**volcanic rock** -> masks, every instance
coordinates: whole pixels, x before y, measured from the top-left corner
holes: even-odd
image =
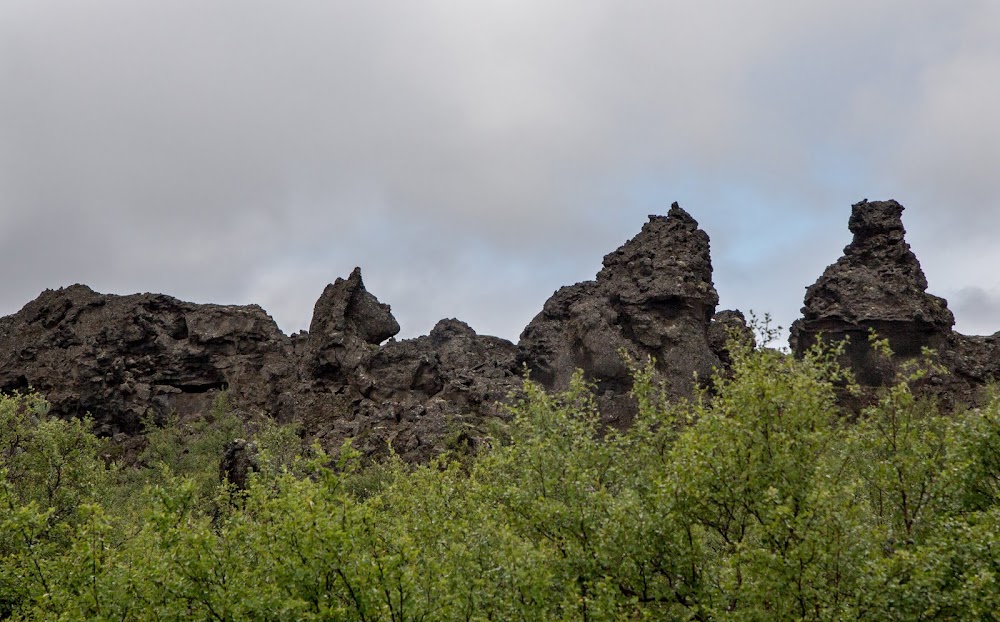
[[[708,330],[708,341],[710,349],[718,356],[724,369],[728,369],[733,364],[729,351],[729,345],[733,339],[754,348],[756,341],[754,332],[747,324],[744,314],[737,310],[726,310],[718,312],[714,315]]]
[[[925,348],[933,352],[932,360],[944,373],[932,372],[922,381],[921,392],[933,395],[947,408],[977,404],[983,399],[983,387],[1000,377],[1000,333],[986,337],[961,335],[953,330],[954,318],[944,299],[927,293],[927,281],[918,261],[905,240],[901,217],[904,207],[895,201],[865,202],[853,205],[849,223],[854,239],[837,262],[827,268],[818,281],[807,289],[802,318],[792,324],[790,339],[791,350],[800,356],[820,338],[828,343],[847,339],[844,362],[850,366],[861,384],[876,388],[894,382],[903,364],[923,356]],[[869,331],[888,340],[894,356],[887,361],[869,346]]]
[[[666,216],[650,216],[640,233],[603,259],[603,267],[596,279],[561,288],[546,302],[543,309],[522,332],[519,344],[522,359],[534,379],[550,389],[566,389],[575,370],[582,369],[586,378],[597,386],[599,405],[606,420],[613,425],[628,425],[637,407],[629,394],[632,384],[629,360],[642,365],[652,356],[659,376],[671,397],[691,397],[697,378],[707,380],[720,362],[721,346],[713,347],[708,334],[719,298],[712,281],[709,238],[688,213],[674,203]]]
[[[327,286],[315,306],[309,332],[309,343],[311,371],[316,376],[342,381],[350,371],[359,367],[378,351],[378,345],[397,334],[401,327],[392,315],[389,306],[381,303],[365,289],[360,269],[356,267],[347,280],[339,278],[333,283]]]
[[[298,422],[307,436],[335,451],[349,437],[368,456],[388,453],[389,447],[406,460],[425,460],[441,450],[444,438],[465,427],[474,428],[489,418],[506,415],[498,403],[519,386],[516,346],[503,339],[481,336],[458,320],[442,320],[428,336],[398,342],[391,339],[400,329],[389,308],[365,289],[360,270],[355,269],[347,279],[338,279],[326,288],[316,305],[309,332],[287,337],[260,307],[192,304],[159,294],[103,295],[81,285],[46,291],[14,315],[0,318],[0,392],[37,390],[48,398],[55,416],[91,416],[100,435],[133,438],[150,422],[161,423],[175,416],[185,421],[208,415],[218,394],[225,390],[230,406],[248,416],[263,414],[283,422]]]
[[[360,269],[326,287],[316,304],[309,331],[286,337],[261,307],[194,304],[156,294],[103,295],[81,285],[46,291],[16,314],[0,319],[0,391],[37,389],[49,399],[55,416],[93,416],[98,434],[135,439],[148,426],[177,417],[183,421],[209,416],[214,401],[223,390],[231,407],[249,422],[261,416],[299,424],[307,440],[316,439],[333,452],[348,438],[368,457],[394,452],[406,460],[424,460],[454,444],[468,449],[480,446],[480,431],[491,418],[510,416],[502,404],[519,389],[525,364],[536,379],[553,389],[564,389],[578,367],[599,387],[598,402],[609,424],[626,425],[635,411],[628,358],[640,365],[654,356],[658,376],[672,397],[691,396],[698,378],[705,381],[726,358],[725,342],[731,328],[746,330],[742,315],[730,311],[715,315],[718,296],[712,282],[708,237],[676,203],[666,216],[652,216],[637,236],[606,257],[596,280],[560,289],[523,333],[519,346],[495,337],[481,336],[460,320],[441,320],[427,336],[395,341],[400,328],[389,307],[366,290]],[[239,481],[243,468],[220,466],[225,477]],[[234,445],[224,458],[235,464],[238,450]]]
[[[801,318],[792,324],[790,341],[793,352],[801,356],[822,335],[827,341],[839,341],[848,338],[847,355],[861,383],[877,385],[887,382],[886,371],[876,360],[868,343],[869,332],[873,329],[880,338],[887,338],[891,347],[899,357],[916,357],[924,347],[938,349],[945,345],[954,323],[954,318],[944,299],[927,293],[927,280],[916,257],[904,239],[905,232],[901,218],[904,207],[894,200],[870,202],[865,200],[852,206],[849,229],[855,236],[838,261],[827,268],[818,281],[807,289]]]
[[[92,415],[98,434],[139,433],[145,415],[161,421],[173,412],[208,411],[218,390],[228,389],[235,402],[252,403],[268,411],[278,403],[281,386],[268,380],[293,376],[295,368],[287,338],[259,306],[196,305],[162,295],[142,294],[123,296],[99,294],[81,284],[57,290],[47,290],[15,315],[0,318],[0,391],[36,389],[47,397],[55,414],[66,416]]]
[[[258,447],[255,442],[249,442],[244,439],[235,439],[225,445],[219,469],[220,481],[230,483],[238,490],[245,490],[249,482],[250,474],[260,470],[260,459]]]
[[[508,341],[495,337],[478,335],[465,323],[453,319],[440,321],[429,335],[401,341],[390,341],[373,353],[364,366],[354,369],[347,378],[347,384],[332,392],[315,392],[312,397],[313,404],[301,417],[320,438],[338,443],[347,438],[353,439],[353,446],[369,456],[385,455],[390,449],[407,460],[424,460],[443,450],[446,439],[467,429],[479,429],[486,420],[508,416],[503,404],[509,394],[520,387],[516,347]],[[338,412],[338,404],[349,411],[348,416],[334,417],[322,413]]]

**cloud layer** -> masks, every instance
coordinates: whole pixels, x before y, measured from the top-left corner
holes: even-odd
[[[678,199],[712,236],[717,285],[726,306],[772,313],[784,326],[797,316],[803,291],[847,244],[849,204],[861,199],[895,198],[908,207],[904,219],[934,292],[952,299],[962,331],[1000,330],[996,238],[1000,231],[1000,121],[1000,5],[990,0],[805,3],[787,0],[646,2],[498,0],[407,3],[231,0],[140,3],[123,0],[8,0],[0,8],[0,314],[13,312],[43,289],[81,281],[109,292],[158,291],[197,301],[260,303],[289,331],[305,327],[322,286],[361,264],[369,290],[393,307],[407,337],[426,332],[441,317],[459,316],[479,331],[514,338],[556,287],[594,276],[602,257],[640,229],[647,213],[661,212]]]

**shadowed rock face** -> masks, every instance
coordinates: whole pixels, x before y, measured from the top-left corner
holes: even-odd
[[[720,363],[721,345],[710,340],[709,333],[718,298],[713,282],[708,237],[693,218],[675,203],[666,216],[651,216],[638,235],[604,258],[603,267],[595,280],[561,288],[545,304],[543,309],[523,331],[519,344],[522,361],[528,366],[534,379],[551,389],[566,389],[576,368],[582,369],[587,379],[597,384],[601,409],[609,423],[625,426],[635,413],[635,404],[628,394],[633,382],[623,354],[643,364],[649,356],[655,358],[657,371],[673,397],[691,396],[696,375],[705,380]]]
[[[0,391],[37,389],[50,398],[53,413],[62,416],[92,415],[97,433],[131,437],[141,432],[145,416],[161,421],[174,413],[185,419],[208,413],[216,396],[225,389],[234,408],[303,424],[305,433],[335,450],[348,437],[356,439],[355,446],[371,456],[388,452],[388,442],[404,459],[423,460],[440,451],[442,440],[465,422],[476,424],[485,417],[502,415],[498,402],[518,386],[515,345],[502,339],[480,336],[458,320],[442,320],[428,337],[380,344],[400,330],[389,309],[366,290],[358,270],[328,286],[316,305],[310,332],[287,337],[259,306],[195,305],[160,295],[103,296],[82,285],[46,291],[16,314],[0,319]]]
[[[247,441],[243,439],[235,439],[224,446],[219,469],[219,477],[220,481],[231,483],[238,490],[246,490],[251,473],[260,471],[259,451],[256,443]]]
[[[262,409],[275,409],[282,387],[267,380],[294,375],[289,340],[259,306],[195,305],[162,295],[140,294],[127,296],[101,295],[80,284],[57,290],[47,290],[16,314],[0,319],[0,390],[7,392],[33,387],[47,396],[57,414],[79,416],[89,413],[94,417],[99,434],[138,433],[144,414],[162,418],[171,412],[208,411],[216,392],[227,388],[238,401],[259,404]]]
[[[309,360],[312,374],[329,379],[344,380],[351,372],[369,359],[381,343],[397,334],[400,328],[392,314],[389,306],[381,303],[364,288],[360,268],[355,268],[347,280],[337,278],[334,283],[327,286],[315,306],[309,332]]]
[[[640,363],[653,356],[669,397],[690,397],[697,381],[730,364],[724,345],[731,331],[752,338],[740,312],[714,312],[719,299],[712,281],[709,240],[692,217],[675,204],[666,216],[651,216],[639,234],[606,257],[596,279],[559,289],[522,333],[519,344],[478,334],[460,320],[441,320],[427,337],[395,341],[399,326],[388,307],[366,290],[359,269],[327,286],[316,304],[309,331],[286,337],[260,307],[193,304],[158,294],[102,295],[82,285],[46,291],[14,315],[0,318],[0,392],[37,389],[48,397],[57,416],[93,416],[97,433],[134,440],[142,432],[144,417],[161,420],[174,413],[185,419],[208,413],[218,392],[227,390],[230,404],[249,416],[260,414],[302,425],[305,434],[335,451],[347,437],[366,455],[386,454],[389,446],[406,460],[425,460],[443,449],[448,438],[474,447],[476,430],[488,417],[506,417],[502,402],[520,387],[520,372],[526,365],[535,379],[551,389],[565,388],[577,367],[598,387],[598,404],[608,424],[626,426],[637,408],[629,393],[632,378],[621,353]],[[949,373],[929,376],[925,385],[948,405],[977,402],[983,384],[1000,377],[1000,335],[970,338],[952,331],[954,320],[944,300],[927,293],[926,277],[904,238],[901,205],[893,201],[854,204],[848,226],[855,236],[840,258],[806,292],[803,316],[791,328],[792,351],[800,355],[822,334],[829,341],[850,337],[847,360],[863,383],[876,387],[892,380],[893,367],[930,346]],[[888,365],[871,355],[867,342],[869,328],[888,338],[897,358]],[[242,466],[226,476],[238,479]]]

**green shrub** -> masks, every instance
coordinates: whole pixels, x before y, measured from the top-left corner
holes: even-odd
[[[220,406],[209,421],[152,430],[147,459],[161,468],[143,473],[143,493],[131,512],[120,512],[113,489],[119,475],[96,458],[97,443],[84,423],[49,420],[38,396],[0,397],[0,615],[28,619],[579,620],[837,620],[996,619],[1000,604],[997,533],[1000,529],[1000,398],[990,398],[981,409],[947,416],[910,389],[923,373],[917,366],[850,424],[837,407],[837,392],[852,389],[851,377],[837,365],[838,350],[814,349],[801,359],[735,342],[730,348],[733,368],[693,401],[667,404],[649,366],[635,370],[636,423],[624,432],[602,427],[590,386],[578,374],[567,393],[551,394],[529,381],[494,443],[415,467],[393,460],[363,469],[347,444],[335,462],[316,447],[302,457],[296,431],[265,422],[241,422]],[[217,484],[218,454],[227,439],[252,433],[261,448],[262,466],[242,492]]]

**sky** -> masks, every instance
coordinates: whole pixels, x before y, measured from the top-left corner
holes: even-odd
[[[1000,14],[997,0],[756,0],[419,0],[169,0],[3,0],[0,4],[0,315],[14,313],[43,290],[82,282],[105,293],[157,292],[196,302],[262,305],[286,333],[308,328],[314,304],[326,284],[360,266],[367,289],[392,308],[406,338],[428,333],[438,319],[458,317],[481,333],[515,339],[556,288],[595,277],[603,257],[637,233],[650,214],[663,214],[677,200],[709,234],[720,307],[771,315],[784,328],[799,315],[804,291],[850,242],[847,221],[854,202],[894,198],[903,204],[907,238],[927,274],[930,292],[947,298],[962,333],[991,334],[1000,329]]]

